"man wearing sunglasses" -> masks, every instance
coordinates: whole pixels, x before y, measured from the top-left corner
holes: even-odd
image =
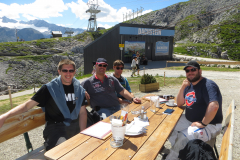
[[[83,82],[81,84],[90,96],[90,103],[92,108],[96,110],[103,119],[107,118],[107,117],[121,109],[120,108],[120,105],[116,93],[118,93],[124,97],[128,100],[130,100],[136,103],[141,103],[140,99],[133,96],[125,89],[124,88],[114,76],[108,75],[105,74],[107,66],[108,66],[107,61],[106,59],[102,58],[98,58],[96,62],[96,72],[94,75]]]
[[[50,150],[52,148],[68,139],[77,134],[82,130],[86,128],[87,120],[86,104],[85,95],[85,91],[80,84],[78,80],[74,78],[76,71],[75,63],[69,59],[65,59],[60,61],[58,65],[58,69],[59,77],[54,79],[50,82],[42,86],[32,98],[26,102],[17,106],[15,108],[0,116],[0,128],[6,119],[13,116],[27,111],[35,106],[41,107],[45,113],[45,118],[46,122],[44,131],[43,132],[43,136],[45,140],[44,145],[46,150]]]
[[[177,96],[177,105],[180,107],[185,104],[186,106],[185,114],[183,114],[178,122],[175,127],[174,130],[169,138],[170,143],[171,141],[172,148],[170,152],[166,158],[168,160],[174,160],[178,158],[179,151],[185,147],[189,140],[200,139],[205,142],[209,143],[213,147],[214,143],[211,142],[215,140],[214,139],[220,132],[222,127],[221,123],[223,118],[222,111],[222,97],[219,88],[215,82],[204,77],[202,77],[202,71],[199,64],[195,61],[189,61],[184,68],[186,75],[186,79],[184,80]]]
[[[118,79],[118,80],[123,87],[133,96],[131,97],[134,97],[133,92],[132,94],[131,89],[127,79],[126,78],[122,76],[122,74],[124,67],[124,62],[121,60],[116,60],[115,62],[114,60],[113,67],[114,73],[110,74],[113,76]],[[125,103],[129,104],[130,103],[132,102],[128,100],[121,95],[117,93],[117,96],[120,104]]]

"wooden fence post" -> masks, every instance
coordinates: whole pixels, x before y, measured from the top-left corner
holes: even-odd
[[[164,73],[164,87],[165,85],[165,71]]]
[[[8,87],[9,97],[10,101],[11,109],[13,108],[12,103],[11,91],[11,87],[9,85]]]

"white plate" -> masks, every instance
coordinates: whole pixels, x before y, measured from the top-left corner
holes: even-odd
[[[125,132],[125,135],[130,136],[136,136],[142,134],[144,132],[136,133],[129,133]]]
[[[167,105],[173,107],[178,105],[175,103],[173,104],[175,105],[170,105],[168,101],[166,104]]]

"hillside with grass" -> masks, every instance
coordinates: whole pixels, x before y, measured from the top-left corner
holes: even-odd
[[[83,48],[94,40],[94,36],[92,33],[84,32],[80,34],[72,37],[63,37],[46,39],[42,39],[30,41],[18,42],[6,42],[0,43],[0,64],[1,68],[0,73],[0,94],[8,94],[7,87],[11,86],[14,92],[21,90],[35,87],[39,87],[54,78],[58,75],[57,70],[57,66],[60,60],[68,58],[75,62],[77,71],[76,76],[79,76],[83,74],[84,59],[83,56]]]
[[[157,10],[125,22],[123,23],[139,24],[143,24],[159,26],[170,27],[175,27],[175,34],[174,38],[176,45],[174,49],[174,53],[205,57],[218,58],[234,60],[240,60],[240,50],[239,46],[240,40],[240,4],[239,0],[190,0],[186,2],[181,2],[165,8],[163,9]]]

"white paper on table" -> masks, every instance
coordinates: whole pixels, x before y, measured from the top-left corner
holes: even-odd
[[[167,102],[167,100],[159,97],[158,96],[149,96],[149,97],[144,97],[150,100],[150,98],[151,97],[151,100],[155,101],[156,100],[159,98],[159,102],[161,103],[162,102]]]
[[[148,121],[144,121],[137,117],[134,117],[134,121],[135,123],[133,124],[141,127],[144,127],[149,126],[149,122]]]
[[[109,123],[104,122],[100,121],[99,122],[91,126],[80,132],[80,133],[84,134],[98,138],[102,139],[111,132],[111,124]]]
[[[126,128],[126,132],[129,134],[135,134],[140,133],[143,129],[143,127],[137,125],[136,126],[134,121],[133,121],[129,124],[127,124]]]
[[[123,124],[122,120],[118,119],[112,119],[111,124],[114,126],[122,126]]]

